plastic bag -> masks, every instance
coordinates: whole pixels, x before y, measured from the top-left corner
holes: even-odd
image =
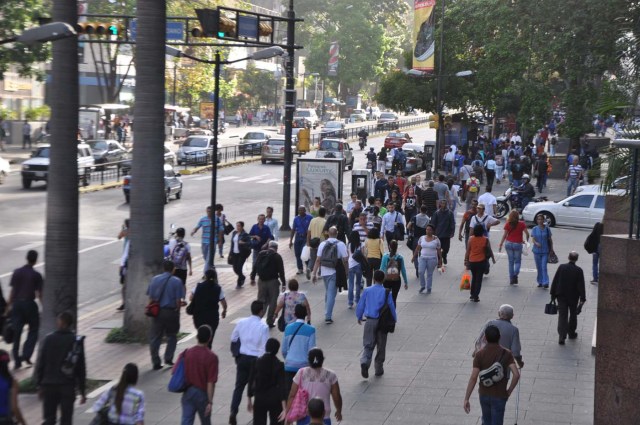
[[[468,269],[463,272],[461,279],[460,286],[460,291],[465,290],[470,290],[471,282],[471,274],[469,270]]]
[[[522,245],[522,254],[526,256],[528,256],[529,252],[530,244],[529,242],[524,242]]]
[[[310,247],[306,245],[305,245],[302,250],[301,255],[301,260],[304,262],[308,261],[310,258]]]

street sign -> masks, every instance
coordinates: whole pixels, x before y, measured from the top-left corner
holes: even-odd
[[[166,23],[166,40],[184,40],[184,22],[170,22],[172,21]],[[135,40],[137,33],[137,20],[133,19],[130,23],[129,28],[130,32],[129,36],[130,40]]]
[[[253,16],[243,15],[238,15],[238,37],[244,37],[248,38],[257,39],[258,37],[258,21],[257,17]]]

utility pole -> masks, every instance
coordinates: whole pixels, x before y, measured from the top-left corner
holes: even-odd
[[[279,231],[291,231],[290,224],[291,175],[292,161],[292,126],[295,107],[295,76],[294,72],[295,42],[295,13],[293,0],[289,0],[289,8],[287,14],[287,56],[285,62],[286,81],[285,98],[285,148],[284,159],[283,188],[282,223]]]
[[[437,90],[436,106],[438,117],[438,127],[436,137],[436,151],[434,161],[434,174],[436,174],[439,168],[442,155],[441,151],[442,151],[445,144],[444,122],[442,98],[443,58],[444,45],[445,15],[445,0],[441,0],[442,5],[441,18],[441,28],[438,67]]]

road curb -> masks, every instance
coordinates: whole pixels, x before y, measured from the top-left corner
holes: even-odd
[[[117,182],[106,183],[101,185],[82,187],[79,190],[80,193],[87,193],[96,192],[108,189],[121,187],[122,186],[122,182],[121,181],[117,181]]]

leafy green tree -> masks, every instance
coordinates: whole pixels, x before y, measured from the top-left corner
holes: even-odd
[[[274,100],[274,77],[272,72],[259,69],[253,64],[249,63],[246,69],[238,74],[238,79],[237,90],[248,96],[247,106],[255,108],[272,104]]]

